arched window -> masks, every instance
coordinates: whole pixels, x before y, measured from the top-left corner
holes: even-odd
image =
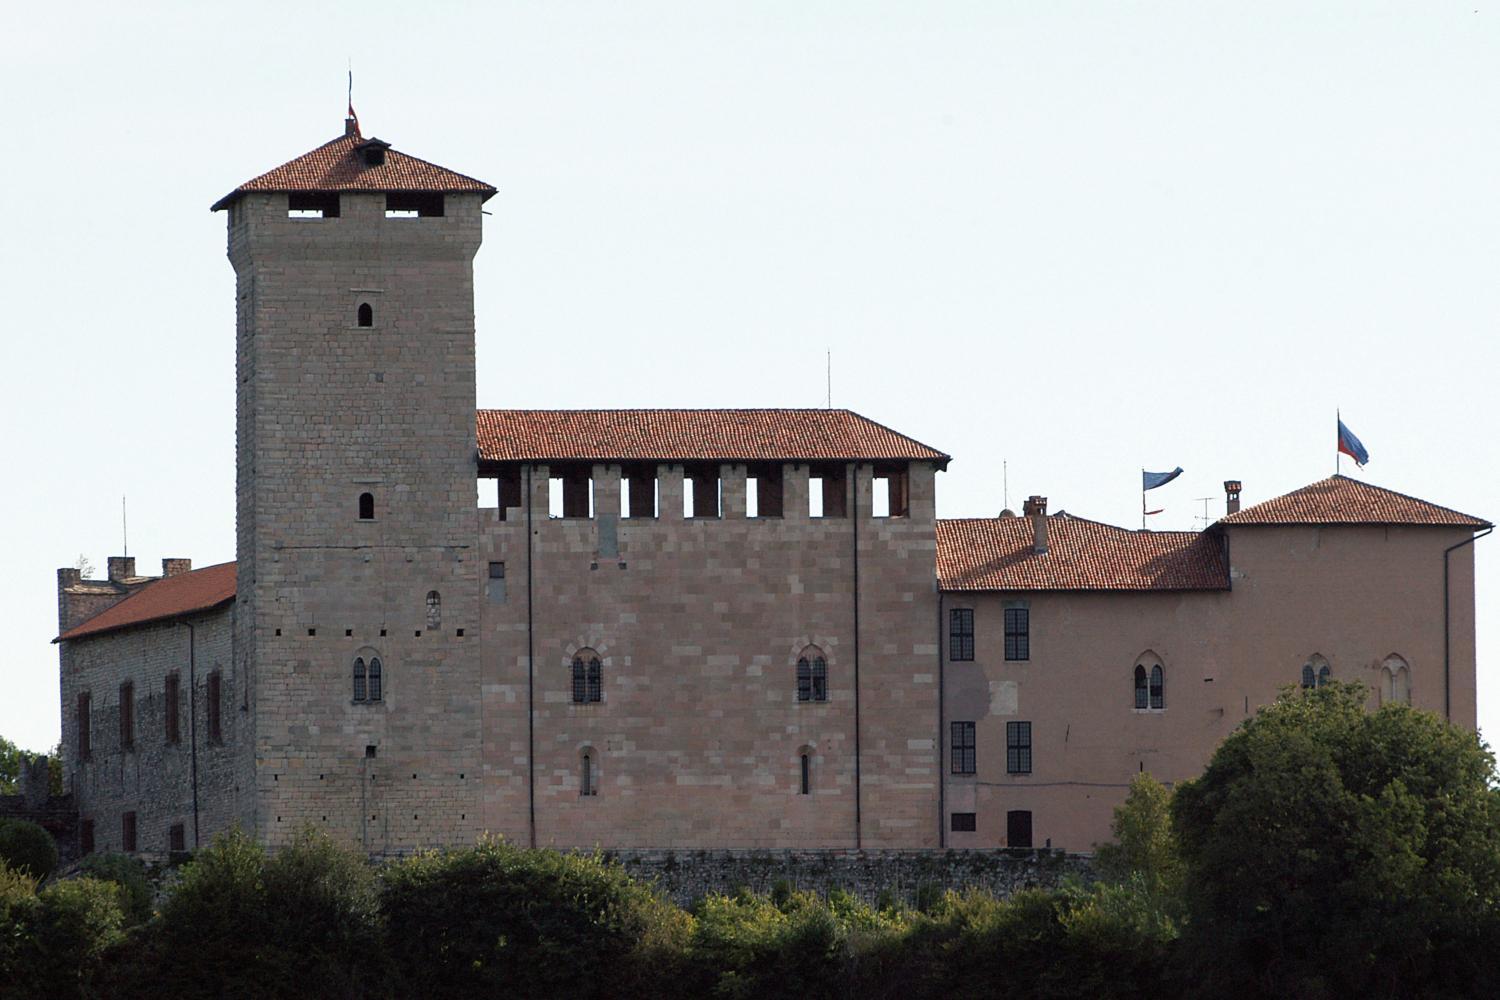
[[[812,755],[810,751],[804,748],[799,755],[800,777],[799,793],[803,795],[810,795]]]
[[[1159,657],[1152,650],[1147,650],[1138,656],[1133,675],[1134,685],[1134,709],[1139,710],[1162,710],[1164,706],[1164,667]]]
[[[826,657],[817,646],[809,646],[802,652],[797,662],[797,701],[827,702],[828,698],[828,677]]]
[[[1382,665],[1381,688],[1381,701],[1403,704],[1411,704],[1410,688],[1410,668],[1401,656],[1393,654],[1385,659]]]
[[[432,590],[426,594],[426,624],[428,629],[437,629],[441,623],[441,599],[438,591]]]
[[[1160,664],[1152,667],[1150,675],[1150,705],[1152,709],[1160,710],[1164,708],[1164,671]]]
[[[1137,663],[1134,674],[1134,708],[1139,709],[1146,709],[1149,703],[1148,698],[1148,690],[1147,673],[1143,665]]]
[[[360,494],[358,501],[358,517],[362,520],[372,520],[375,516],[375,507],[373,494],[369,492],[365,492]]]
[[[365,660],[361,657],[356,657],[353,663],[353,701],[362,702],[367,700],[367,670]]]
[[[590,748],[585,748],[580,755],[580,780],[579,787],[581,796],[593,796],[597,794],[597,784],[594,763],[594,751]]]
[[[360,327],[373,327],[373,311],[372,306],[368,303],[362,303],[358,306],[357,313],[357,325]]]
[[[369,701],[377,702],[382,700],[382,667],[381,660],[377,657],[372,657],[369,662],[368,669],[368,685]]]
[[[571,667],[572,699],[573,703],[596,703],[602,701],[602,665],[600,657],[594,650],[586,648],[578,651],[573,658]]]
[[[1305,690],[1326,684],[1331,677],[1331,669],[1326,659],[1319,654],[1314,653],[1305,664],[1302,671],[1302,686]]]

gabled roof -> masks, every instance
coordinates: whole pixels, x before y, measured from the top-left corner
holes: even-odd
[[[1265,501],[1224,517],[1218,523],[1224,525],[1296,525],[1319,524],[1369,525],[1407,525],[1482,528],[1491,526],[1485,520],[1400,493],[1340,475],[1336,475],[1287,494]]]
[[[56,641],[65,641],[91,636],[216,608],[233,600],[236,590],[236,563],[229,562],[155,580],[111,607],[63,633]]]
[[[480,460],[491,462],[598,461],[753,461],[916,460],[947,464],[949,456],[846,409],[630,409],[624,410],[478,410],[477,431]]]
[[[482,194],[484,201],[497,192],[489,184],[392,149],[387,149],[382,165],[368,165],[357,150],[368,142],[356,133],[339,137],[244,183],[216,202],[211,210],[225,209],[244,194],[251,192],[462,192]],[[386,145],[376,140],[367,140],[373,144]]]
[[[943,519],[937,520],[937,565],[940,588],[946,591],[1168,591],[1229,589],[1229,579],[1219,538],[1209,533],[1134,531],[1061,513],[1047,517],[1047,553],[1034,553],[1034,528],[1031,517],[1004,516],[997,518]]]

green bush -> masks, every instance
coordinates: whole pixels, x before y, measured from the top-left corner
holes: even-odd
[[[134,926],[145,922],[152,915],[152,889],[146,875],[145,867],[139,859],[123,854],[108,853],[87,855],[80,864],[80,872],[91,877],[116,884],[121,889],[121,902],[127,926]]]
[[[85,878],[52,883],[37,893],[35,880],[0,864],[0,980],[6,1000],[50,1000],[91,995],[101,956],[120,940],[123,921],[118,888],[111,883]]]
[[[8,819],[0,821],[0,862],[40,880],[47,878],[56,868],[59,858],[57,846],[51,835],[36,823],[23,820]]]
[[[389,955],[407,977],[409,992],[445,996],[599,996],[650,995],[681,981],[676,970],[691,922],[680,910],[658,899],[647,887],[630,879],[620,867],[594,858],[543,850],[521,850],[496,839],[485,839],[471,849],[424,853],[385,868],[381,904],[387,925]]]

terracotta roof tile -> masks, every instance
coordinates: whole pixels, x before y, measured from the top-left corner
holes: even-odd
[[[478,441],[481,460],[498,462],[583,461],[739,461],[922,460],[947,465],[949,456],[853,412],[840,409],[653,409],[645,410],[478,410]]]
[[[215,203],[211,210],[216,211],[227,207],[247,192],[465,192],[482,194],[486,200],[497,190],[489,184],[392,149],[387,149],[384,163],[377,166],[367,165],[356,150],[365,140],[355,134],[337,138],[241,185]]]
[[[1024,591],[1047,590],[1094,591],[1221,590],[1230,587],[1218,536],[1203,533],[1134,531],[1061,513],[1048,517],[1048,552],[1039,555],[1033,551],[1034,529],[1029,517],[941,519],[937,522],[937,566],[941,589],[949,591]]]
[[[72,640],[215,608],[233,599],[236,591],[236,563],[229,562],[155,580],[111,607],[58,636],[58,641]]]
[[[1400,493],[1343,476],[1334,476],[1290,493],[1257,504],[1225,517],[1218,523],[1226,525],[1281,525],[1314,524],[1417,525],[1482,528],[1490,526],[1487,521]]]

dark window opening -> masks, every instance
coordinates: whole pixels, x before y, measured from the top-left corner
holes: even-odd
[[[1029,661],[1029,608],[1005,608],[1004,613],[1004,653],[1006,661]]]
[[[549,483],[548,513],[551,518],[586,519],[592,517],[593,503],[593,485],[590,466],[584,465],[573,466],[559,465],[552,468]]]
[[[442,193],[430,192],[393,192],[386,195],[386,209],[385,213],[387,218],[442,217],[444,213],[444,197]]]
[[[378,657],[371,657],[368,666],[368,701],[373,702],[378,702],[382,700],[382,663]]]
[[[134,744],[134,711],[133,684],[127,681],[120,686],[119,693],[119,714],[120,744],[122,749],[132,749]]]
[[[362,657],[356,657],[353,663],[352,675],[353,691],[353,701],[360,702],[367,700],[367,671],[365,662]]]
[[[375,517],[375,506],[373,494],[369,492],[360,493],[358,500],[358,518],[362,520],[373,520]]]
[[[810,794],[810,783],[811,757],[809,753],[803,752],[800,756],[800,794],[806,795]]]
[[[1013,848],[1033,848],[1032,821],[1032,812],[1027,810],[1015,810],[1007,812],[1007,846]]]
[[[519,508],[523,506],[522,494],[522,482],[518,469],[509,469],[497,478],[497,498],[499,519],[503,520],[507,519],[507,510],[513,508]]]
[[[221,710],[222,678],[220,672],[216,671],[209,675],[207,682],[206,707],[208,738],[211,743],[222,743],[222,717]]]
[[[505,562],[493,561],[488,564],[488,575],[491,580],[503,580],[506,578],[505,567]]]
[[[1311,664],[1305,664],[1302,670],[1302,677],[1301,686],[1305,689],[1310,689],[1315,686],[1316,680],[1316,676],[1313,668]]]
[[[1032,772],[1032,743],[1031,722],[1007,722],[1007,773],[1016,774],[1028,774]]]
[[[78,751],[80,759],[88,759],[91,754],[91,735],[90,728],[91,706],[91,695],[87,693],[80,693],[77,698],[76,718],[78,741]]]
[[[975,731],[976,723],[955,721],[950,725],[950,769],[952,774],[971,775],[976,773]]]
[[[593,796],[597,794],[597,788],[594,770],[593,752],[587,750],[582,753],[580,761],[580,796]]]
[[[977,832],[977,814],[972,812],[955,812],[950,815],[950,831],[955,832]]]
[[[1331,678],[1331,669],[1326,663],[1319,668],[1317,679],[1317,687],[1325,686]]]
[[[1150,708],[1156,710],[1164,709],[1164,675],[1163,668],[1159,665],[1154,665],[1150,674]]]
[[[185,843],[185,829],[184,824],[174,824],[169,827],[169,850],[173,852],[183,852],[186,850]]]
[[[907,517],[910,511],[908,465],[900,463],[884,463],[873,466],[872,517]]]
[[[974,610],[969,608],[952,608],[950,612],[950,637],[949,660],[955,662],[974,660]]]
[[[122,850],[127,853],[132,853],[138,851],[137,840],[136,811],[129,811],[122,814]]]
[[[93,853],[95,849],[95,836],[94,821],[90,819],[83,819],[80,824],[80,853],[86,855]]]
[[[572,702],[577,703],[597,703],[602,701],[602,664],[598,655],[591,650],[582,650],[573,658],[571,669]]]
[[[373,307],[368,303],[362,303],[358,306],[357,313],[357,325],[360,327],[373,327]]]
[[[718,465],[684,465],[684,518],[719,518],[721,514],[721,492]]]
[[[165,739],[168,744],[176,744],[180,742],[180,721],[179,714],[180,692],[180,674],[173,673],[166,676],[164,687],[164,727]]]
[[[1134,673],[1134,708],[1139,709],[1146,709],[1148,705],[1148,692],[1146,671],[1143,665],[1137,663]]]
[[[288,218],[336,218],[340,216],[340,207],[339,194],[332,192],[303,192],[299,193],[290,193],[288,199]]]
[[[809,483],[809,516],[816,518],[842,518],[847,516],[847,466],[840,464],[810,466]]]
[[[767,464],[750,465],[747,469],[747,492],[746,496],[747,516],[762,518],[780,518],[784,516],[784,488],[783,467],[779,464]]]
[[[428,592],[425,599],[426,609],[426,628],[431,629],[436,629],[440,627],[441,621],[441,597],[438,591],[433,590]]]
[[[820,650],[810,646],[797,660],[797,700],[803,702],[824,702],[828,701],[827,662]]]
[[[658,517],[658,500],[657,471],[655,465],[637,464],[622,467],[622,516],[628,518],[650,519]]]

